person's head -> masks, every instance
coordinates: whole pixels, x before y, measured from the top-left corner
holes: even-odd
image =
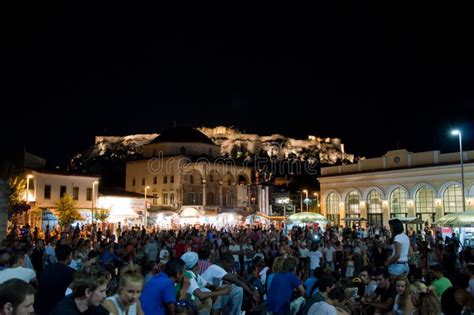
[[[278,256],[274,259],[272,267],[272,272],[281,272],[283,269],[283,264],[285,260],[284,256]]]
[[[185,253],[181,256],[181,260],[183,260],[184,261],[186,270],[192,270],[198,266],[198,261],[199,259],[198,254],[192,251],[190,251]]]
[[[360,271],[359,276],[364,284],[368,284],[372,279],[372,268],[368,266],[365,266],[360,269]]]
[[[73,295],[75,299],[86,300],[87,307],[93,306],[97,306],[102,303],[106,296],[107,285],[108,285],[110,278],[110,273],[104,269],[96,266],[88,266],[75,273],[73,282],[72,282],[71,286],[73,290]]]
[[[35,291],[31,284],[19,279],[10,279],[0,285],[0,314],[5,315],[27,315],[35,311],[33,307]]]
[[[324,275],[316,282],[314,287],[310,290],[315,291],[312,289],[315,289],[317,287],[319,290],[319,292],[327,294],[335,287],[336,281],[334,278],[328,275]],[[312,296],[312,291],[311,294]]]
[[[377,286],[384,289],[388,288],[390,285],[390,276],[388,270],[384,268],[377,268],[373,274],[373,277],[376,281],[377,282]]]
[[[396,290],[399,295],[405,295],[409,290],[409,281],[406,276],[400,275],[395,278],[395,286]]]
[[[443,274],[443,270],[441,266],[439,265],[432,265],[434,266],[430,266],[430,269],[432,277],[436,279],[442,278],[444,276]]]
[[[127,306],[136,303],[142,291],[144,283],[144,278],[139,272],[137,267],[128,266],[124,268],[121,272],[119,284],[119,294],[123,305]]]
[[[20,251],[15,251],[17,252],[12,253],[9,258],[9,263],[10,267],[18,267],[23,265],[24,261],[24,253]]]
[[[343,288],[341,287],[334,287],[327,295],[327,300],[328,304],[330,304],[336,306],[345,299],[345,292]]]
[[[171,259],[166,263],[164,271],[168,276],[169,277],[174,279],[174,281],[179,283],[181,281],[184,271],[185,267],[185,263],[181,259],[177,258],[172,258],[174,259]]]
[[[404,229],[402,222],[398,219],[391,219],[389,222],[390,228],[392,235],[392,237],[394,237],[399,234],[403,233]]]
[[[440,303],[438,299],[432,292],[428,290],[427,286],[421,282],[414,282],[410,287],[410,297],[413,304],[415,308],[418,312],[418,314],[423,315],[437,314],[441,314],[441,308]]]
[[[233,268],[234,259],[232,255],[228,253],[225,253],[220,256],[220,261],[222,265],[222,266],[226,271],[230,272]]]
[[[61,245],[63,246],[60,246],[55,249],[55,253],[58,261],[69,263],[72,258],[72,249],[70,246],[66,245]]]
[[[298,263],[298,259],[297,258],[292,256],[289,256],[284,260],[283,265],[283,272],[294,272],[296,269]]]

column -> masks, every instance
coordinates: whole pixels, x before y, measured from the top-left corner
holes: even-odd
[[[219,181],[219,199],[218,203],[222,208],[223,204],[223,181]]]
[[[203,192],[203,206],[206,206],[207,205],[206,200],[206,180],[202,180]]]

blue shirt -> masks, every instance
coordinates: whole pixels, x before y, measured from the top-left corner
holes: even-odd
[[[274,276],[269,290],[267,296],[267,310],[272,312],[279,313],[284,313],[288,314],[290,311],[290,305],[293,292],[293,289],[298,288],[301,284],[299,278],[292,272],[277,272]]]
[[[313,276],[304,281],[304,285],[306,293],[306,297],[310,297],[310,293],[313,286],[317,281],[317,279]],[[317,291],[317,288],[313,293]]]
[[[165,304],[173,304],[176,300],[175,289],[173,281],[163,272],[162,272],[157,275],[153,277],[146,283],[142,292],[140,298],[141,305],[145,315],[165,315]]]

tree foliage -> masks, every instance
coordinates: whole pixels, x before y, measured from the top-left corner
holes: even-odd
[[[57,215],[61,225],[63,226],[67,226],[71,225],[74,221],[83,220],[83,219],[76,207],[76,202],[71,195],[65,194],[59,201],[57,205]]]
[[[94,211],[94,216],[95,220],[103,222],[107,220],[107,219],[110,215],[110,209],[102,208],[95,208]]]
[[[22,198],[26,192],[26,178],[23,176],[13,176],[9,178],[9,219],[16,215],[20,215],[24,213],[30,209],[30,205],[25,202]]]

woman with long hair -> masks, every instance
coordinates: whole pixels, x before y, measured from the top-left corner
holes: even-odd
[[[395,285],[397,293],[394,303],[392,311],[392,315],[396,315],[411,314],[413,313],[413,305],[411,301],[410,294],[410,285],[409,281],[407,277],[400,275],[395,280]]]
[[[139,272],[137,266],[126,266],[121,272],[118,290],[118,293],[108,298],[103,302],[102,306],[108,310],[112,315],[144,315],[143,311],[141,307],[139,298],[143,289],[144,281],[143,277]]]
[[[384,266],[388,266],[388,270],[392,278],[395,278],[396,276],[403,275],[407,276],[409,272],[408,260],[408,256],[410,247],[410,242],[408,236],[404,232],[404,228],[402,222],[398,219],[391,219],[389,222],[390,227],[392,236],[392,241],[394,249],[392,253],[392,256],[387,259]]]
[[[441,308],[440,303],[438,299],[433,292],[428,290],[427,286],[421,282],[414,282],[410,287],[410,296],[414,309],[413,315],[426,315],[441,314]]]

